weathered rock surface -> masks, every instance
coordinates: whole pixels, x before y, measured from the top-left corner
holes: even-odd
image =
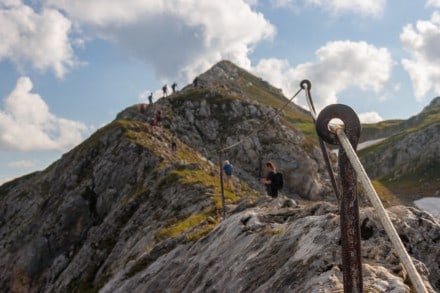
[[[192,178],[200,173],[207,179],[214,178],[213,165],[181,143],[179,153],[173,155],[169,149],[170,138],[165,130],[155,129],[156,135],[146,134],[142,124],[121,121],[110,124],[44,171],[3,185],[0,189],[0,213],[2,220],[0,227],[0,292],[53,292],[80,291],[103,285],[108,277],[122,268],[132,258],[157,244],[158,231],[178,219],[185,219],[190,215],[202,213],[216,213],[213,201],[214,190],[210,185]]]
[[[438,138],[440,135],[440,97],[437,97],[420,113],[406,120],[395,123],[382,122],[390,125],[382,129],[379,124],[377,128],[369,126],[378,133],[392,131],[386,135],[387,138],[379,143],[366,148],[360,151],[361,159],[370,177],[378,179],[389,186],[400,194],[406,194],[407,197],[415,199],[411,194],[423,194],[426,196],[432,196],[440,192],[440,142]],[[362,135],[364,137],[365,130]]]
[[[389,142],[385,140],[383,146],[365,149],[362,154],[362,162],[370,177],[375,178],[385,178],[389,181],[397,180],[407,177],[408,181],[419,181],[420,188],[427,184],[424,188],[431,190],[433,196],[440,187],[440,144],[438,140],[440,133],[440,123],[436,123],[417,131],[404,136],[400,139]]]
[[[343,292],[340,258],[339,219],[336,206],[326,203],[317,203],[307,207],[301,207],[290,209],[255,208],[230,216],[208,235],[197,242],[176,247],[173,251],[163,255],[154,262],[142,262],[142,258],[127,266],[125,270],[121,271],[104,286],[102,292],[168,291],[173,292]],[[362,233],[363,271],[365,292],[411,292],[406,274],[401,266],[372,209],[366,209],[361,212]],[[431,284],[439,286],[440,274],[438,263],[440,262],[439,247],[440,234],[439,225],[432,217],[417,210],[401,206],[391,209],[390,214],[405,244],[416,260],[418,267],[425,276],[430,272]],[[139,273],[132,274],[134,266]],[[425,279],[426,285],[430,287],[429,282]]]

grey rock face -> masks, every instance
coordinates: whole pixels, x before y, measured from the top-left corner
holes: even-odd
[[[1,216],[4,220],[0,227],[0,291],[25,292],[58,292],[87,290],[95,282],[102,282],[127,262],[134,250],[142,252],[148,245],[154,245],[156,232],[172,220],[203,211],[212,205],[212,190],[203,184],[190,186],[181,183],[173,174],[173,170],[203,170],[209,179],[212,168],[209,164],[200,160],[187,166],[170,160],[171,152],[168,148],[169,136],[159,128],[156,135],[150,136],[141,129],[133,129],[133,135],[138,135],[151,149],[127,139],[118,123],[114,122],[97,133],[43,172],[3,185],[0,190]],[[159,154],[156,149],[162,149]]]
[[[440,124],[433,124],[428,127],[416,132],[411,133],[398,140],[394,141],[378,151],[370,152],[363,153],[363,162],[368,174],[372,177],[379,177],[388,176],[391,178],[398,177],[402,174],[414,172],[419,168],[426,165],[431,164],[436,166],[440,166],[440,142],[438,138],[440,131]]]
[[[180,245],[170,252],[163,255],[154,262],[147,264],[135,275],[129,275],[130,266],[116,276],[103,288],[102,292],[170,291],[175,292],[320,292],[338,292],[342,290],[342,277],[340,259],[339,220],[336,207],[326,203],[318,203],[307,207],[280,210],[255,208],[230,216],[208,235],[194,244]],[[398,260],[392,253],[392,247],[371,209],[362,210],[361,217],[363,225],[362,236],[364,288],[366,292],[412,292],[407,284],[407,277]],[[417,262],[422,274],[426,277],[429,270],[431,283],[439,285],[440,277],[438,272],[439,226],[432,217],[419,211],[399,206],[390,211],[392,218],[406,245],[415,258],[426,263]],[[425,279],[430,292],[434,292],[429,282]],[[417,218],[420,222],[416,223],[412,220]]]
[[[251,183],[254,188],[263,188],[258,181],[259,177],[265,176],[264,164],[268,161],[273,161],[284,175],[285,185],[284,191],[286,195],[293,194],[298,194],[305,198],[316,199],[327,197],[332,198],[331,190],[326,180],[327,176],[321,153],[315,146],[310,146],[303,134],[299,131],[285,126],[276,118],[252,136],[248,137],[250,133],[260,128],[264,120],[275,115],[274,109],[236,99],[231,101],[226,99],[220,100],[205,98],[183,101],[171,98],[160,102],[160,106],[171,117],[165,125],[174,133],[178,135],[183,141],[214,162],[218,162],[218,149],[243,141],[239,145],[223,153],[223,159],[229,159],[236,169],[237,176]]]

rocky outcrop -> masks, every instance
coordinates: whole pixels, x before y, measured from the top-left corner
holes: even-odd
[[[129,264],[103,287],[102,292],[170,291],[175,292],[337,292],[343,291],[340,257],[339,219],[336,206],[326,203],[317,203],[307,207],[299,207],[291,209],[283,209],[259,208],[247,210],[229,217],[208,235],[196,243],[179,246],[169,253],[163,255],[154,262],[142,261],[148,253],[139,260]],[[365,292],[411,292],[406,273],[393,253],[393,249],[378,221],[373,210],[368,209],[361,211],[362,235],[363,271]],[[400,206],[392,209],[390,214],[405,244],[416,260],[417,266],[425,278],[426,286],[431,287],[427,280],[428,274],[433,285],[440,285],[440,272],[438,266],[440,260],[438,240],[440,236],[438,222],[428,215],[416,210]],[[138,273],[133,274],[134,267]]]
[[[284,175],[285,187],[283,191],[286,195],[297,196],[307,199],[334,199],[321,153],[316,143],[297,128],[295,123],[288,124],[289,119],[301,121],[296,115],[304,115],[304,111],[293,105],[280,115],[275,118],[276,110],[272,105],[283,105],[287,100],[280,91],[228,61],[222,61],[205,73],[197,77],[197,86],[192,85],[166,99],[162,99],[153,107],[147,110],[146,115],[152,117],[157,110],[162,111],[166,117],[163,125],[174,133],[184,142],[214,162],[218,162],[218,151],[225,147],[242,142],[222,153],[222,158],[230,160],[236,169],[236,175],[252,185],[256,189],[263,188],[258,180],[265,175],[264,164],[268,161],[273,161]],[[139,119],[139,111],[134,107],[130,107],[119,114],[118,118]]]
[[[440,144],[437,138],[440,131],[440,122],[429,126],[419,131],[412,132],[404,136],[386,141],[381,145],[361,151],[362,161],[369,175],[373,178],[383,178],[387,182],[402,181],[403,185],[413,182],[417,182],[419,192],[425,189],[434,194],[440,190],[440,177],[438,177],[440,168]],[[410,191],[415,192],[412,188]]]
[[[268,161],[273,161],[284,175],[286,194],[297,194],[304,198],[315,199],[332,196],[330,190],[325,182],[326,175],[320,151],[314,146],[310,144],[300,131],[284,126],[280,119],[275,119],[266,126],[262,127],[262,123],[269,117],[274,117],[275,111],[270,107],[257,105],[237,99],[219,103],[211,102],[209,97],[190,101],[169,100],[173,118],[169,125],[170,130],[178,134],[182,140],[212,160],[217,162],[218,150],[243,140],[244,142],[222,153],[224,159],[229,159],[237,169],[236,175],[248,182],[254,182],[253,186],[257,189],[260,185],[257,180],[265,174],[264,163]],[[247,137],[254,131],[254,135]],[[262,130],[256,132],[257,128]]]
[[[421,113],[405,121],[400,122],[399,127],[400,129],[385,139],[378,143],[361,150],[359,154],[367,172],[371,177],[379,180],[406,201],[410,201],[416,199],[421,196],[432,196],[440,193],[440,145],[438,138],[440,131],[440,96],[431,102]],[[393,128],[392,125],[384,130]]]
[[[128,261],[176,232],[168,228],[179,219],[184,222],[190,217],[197,216],[178,233],[190,230],[197,234],[198,228],[202,229],[201,235],[214,226],[206,220],[210,216],[214,225],[218,208],[214,183],[216,177],[212,164],[180,142],[178,153],[172,153],[169,147],[170,137],[168,132],[159,128],[154,129],[154,133],[147,133],[143,124],[121,120],[116,121],[100,130],[88,140],[64,156],[45,171],[3,185],[0,189],[1,222],[0,227],[0,292],[61,292],[72,291],[77,292],[103,285],[109,277],[124,267]],[[240,184],[237,183],[236,197],[240,195]],[[247,187],[247,193],[250,197],[254,192]]]
[[[414,171],[426,164],[431,163],[440,166],[440,144],[436,136],[440,133],[440,124],[434,124],[421,131],[412,133],[400,139],[390,143],[383,147],[370,152],[365,153],[363,162],[370,176],[375,177],[382,177],[386,175],[393,177],[397,177],[402,174]]]

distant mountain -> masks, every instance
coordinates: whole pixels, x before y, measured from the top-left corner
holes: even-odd
[[[407,120],[389,121],[363,126],[362,136],[364,140],[386,138],[379,143],[359,151],[360,156],[369,175],[376,179],[396,193],[406,202],[423,196],[440,196],[440,97],[436,97],[421,113]]]
[[[342,292],[341,256],[339,215],[316,141],[312,134],[313,124],[303,110],[293,105],[279,118],[271,119],[265,127],[261,127],[286,100],[276,88],[228,62],[222,61],[183,90],[150,106],[134,105],[124,110],[111,122],[46,169],[0,185],[0,292],[303,292]],[[363,208],[360,214],[363,260],[364,288],[366,292],[410,292],[410,282],[372,208]],[[398,206],[388,210],[397,230],[423,277],[426,286],[434,291],[440,289],[438,242],[440,235],[440,223],[429,214],[414,208]],[[259,178],[264,175],[261,164],[272,159],[284,174],[285,186],[280,197],[274,200],[267,197]],[[225,219],[223,215],[219,176],[219,149],[239,141],[243,143],[222,154],[221,159],[229,159],[234,165],[233,188],[225,188]],[[159,126],[149,127],[147,121],[160,110],[163,120]],[[178,144],[176,152],[171,149],[172,140]],[[305,135],[300,129],[311,130]]]

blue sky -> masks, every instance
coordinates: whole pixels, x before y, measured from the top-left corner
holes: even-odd
[[[144,101],[147,94],[152,90],[159,99],[159,90],[163,84],[177,81],[179,89],[221,59],[228,59],[277,86],[288,96],[297,91],[301,79],[310,79],[313,85],[312,94],[319,108],[335,102],[348,104],[356,110],[364,122],[374,122],[382,119],[407,118],[418,113],[436,96],[440,95],[440,0],[413,1],[359,0],[147,0],[0,0],[0,164],[0,183],[36,170],[41,170],[86,138],[98,128],[114,119],[115,115],[127,106]],[[304,106],[304,97],[296,101]]]

